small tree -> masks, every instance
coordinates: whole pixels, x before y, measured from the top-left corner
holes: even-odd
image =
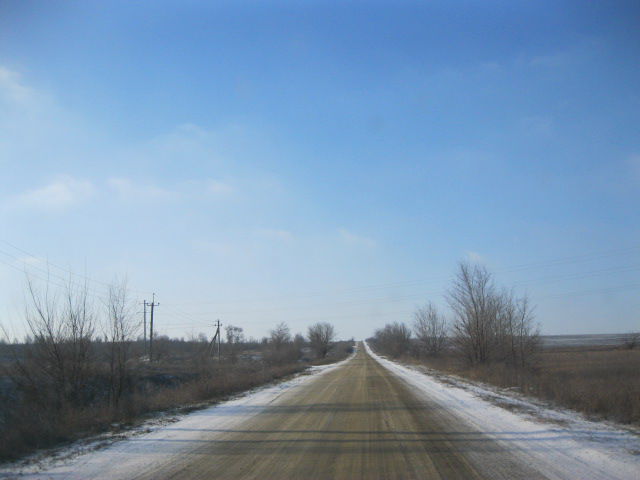
[[[287,344],[291,343],[291,338],[290,329],[285,322],[281,322],[272,330],[270,332],[269,342],[275,351],[279,351],[283,349]]]
[[[130,378],[128,361],[130,356],[131,345],[140,326],[134,322],[133,313],[133,306],[129,298],[126,279],[120,282],[116,281],[109,287],[109,294],[106,302],[107,314],[104,329],[104,333],[108,343],[107,358],[109,369],[110,397],[111,403],[117,406],[128,385]]]
[[[414,318],[413,331],[419,343],[420,351],[425,354],[434,356],[440,354],[446,345],[447,337],[447,323],[445,318],[439,313],[434,305],[430,302],[423,307],[418,308],[414,313]]]
[[[267,358],[269,362],[276,364],[282,364],[294,362],[298,360],[300,356],[300,352],[292,342],[290,330],[287,324],[283,322],[270,331],[270,336],[268,340],[268,349]]]
[[[225,326],[226,334],[227,352],[231,361],[234,362],[237,360],[237,353],[240,347],[240,344],[244,342],[244,337],[243,328],[231,325]]]
[[[334,326],[326,322],[319,322],[308,327],[308,336],[311,347],[315,351],[317,356],[321,358],[325,358],[335,337],[335,331]]]
[[[92,346],[92,339],[94,332],[95,318],[88,296],[87,285],[76,285],[70,280],[62,292],[62,301],[58,292],[52,292],[48,281],[42,289],[35,285],[31,280],[27,278],[27,305],[25,311],[25,317],[32,342],[27,344],[24,359],[16,359],[14,380],[23,393],[37,397],[37,399],[59,408],[65,404],[83,405],[89,402],[87,384],[91,374]]]

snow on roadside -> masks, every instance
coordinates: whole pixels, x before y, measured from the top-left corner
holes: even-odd
[[[431,375],[418,370],[389,360],[374,353],[365,341],[365,350],[383,366],[398,376],[418,393],[438,403],[481,432],[503,444],[507,444],[525,462],[550,478],[557,479],[576,479],[587,480],[614,479],[618,480],[640,479],[640,438],[630,433],[599,422],[594,422],[583,419],[578,414],[546,408],[519,398],[513,398],[479,386],[465,383],[458,379],[449,378],[444,382]],[[496,400],[501,401],[508,409],[496,405]]]
[[[80,441],[68,447],[57,450],[55,456],[48,456],[28,464],[18,462],[0,466],[0,479],[47,479],[51,478],[71,480],[108,479],[112,480],[127,479],[185,454],[204,440],[234,428],[244,421],[258,414],[281,396],[343,365],[354,357],[357,349],[348,358],[336,363],[312,367],[288,380],[257,388],[230,400],[168,420],[157,418],[123,435],[103,436],[93,441]]]

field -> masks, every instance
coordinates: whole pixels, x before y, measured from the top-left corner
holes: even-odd
[[[592,418],[611,420],[622,423],[640,425],[640,348],[627,349],[611,339],[615,336],[591,336],[569,337],[543,337],[543,350],[535,355],[532,366],[524,369],[514,368],[504,364],[491,364],[467,366],[454,356],[448,355],[423,361],[427,366],[449,373],[521,392],[583,413]]]
[[[46,383],[21,384],[33,371],[15,370],[16,362],[26,355],[24,345],[0,345],[0,461],[18,458],[38,449],[57,446],[88,436],[107,431],[115,431],[134,425],[154,413],[168,410],[184,412],[226,399],[230,396],[300,372],[312,365],[335,362],[346,357],[351,352],[352,342],[335,342],[325,358],[317,359],[304,355],[308,347],[297,348],[288,344],[284,355],[277,355],[264,345],[244,343],[233,356],[223,355],[220,362],[206,354],[209,346],[205,343],[177,341],[165,339],[157,342],[157,360],[152,363],[140,355],[145,349],[138,341],[132,347],[132,358],[127,361],[121,396],[118,402],[109,401],[110,390],[106,362],[91,362],[82,390],[90,400],[82,403],[57,402],[53,386]],[[106,345],[96,343],[93,347],[98,359]]]

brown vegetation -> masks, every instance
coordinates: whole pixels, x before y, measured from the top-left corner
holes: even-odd
[[[396,322],[376,331],[370,343],[379,352],[396,358],[403,357],[409,361],[420,361],[434,369],[503,387],[515,389],[532,396],[591,415],[624,423],[640,424],[640,349],[636,348],[640,341],[640,335],[633,333],[626,335],[623,343],[615,348],[588,348],[541,349],[539,334],[533,322],[532,308],[526,297],[516,297],[511,291],[495,287],[491,274],[484,267],[461,263],[446,299],[454,314],[448,322],[431,303],[415,311],[413,329],[416,339],[411,339],[411,330],[403,323]]]
[[[315,359],[305,353],[311,349],[303,336],[298,335],[292,340],[288,325],[280,323],[262,343],[245,341],[242,328],[228,325],[220,358],[212,356],[207,336],[188,341],[158,337],[154,338],[154,358],[150,362],[149,345],[135,337],[137,326],[124,281],[110,288],[102,310],[89,303],[86,287],[70,285],[62,292],[51,292],[46,284],[42,290],[29,282],[26,320],[29,330],[27,342],[20,344],[0,343],[0,460],[13,459],[40,448],[53,446],[118,426],[131,424],[147,413],[215,401],[306,369]],[[349,342],[333,342],[329,339],[319,359],[324,362],[335,361],[347,356],[353,344]]]
[[[546,349],[536,354],[528,368],[522,368],[502,363],[493,363],[481,365],[471,365],[450,354],[437,358],[428,358],[423,361],[426,365],[437,370],[502,387],[516,389],[524,394],[552,402],[557,405],[569,408],[599,419],[605,419],[623,423],[640,425],[640,349],[631,350],[622,346],[602,348],[562,348]]]

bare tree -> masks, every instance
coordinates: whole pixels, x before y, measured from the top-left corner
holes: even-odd
[[[446,345],[448,329],[446,319],[439,313],[434,305],[429,302],[423,307],[418,308],[414,313],[414,318],[413,331],[419,343],[421,351],[428,355],[436,355],[440,354]]]
[[[240,344],[244,342],[244,337],[243,328],[231,325],[225,326],[226,334],[226,345],[227,353],[231,361],[235,362],[237,358],[237,354]]]
[[[302,349],[304,346],[306,341],[304,336],[302,334],[298,333],[294,336],[293,342],[297,349]]]
[[[532,355],[539,347],[539,333],[537,328],[534,324],[533,310],[527,296],[517,298],[512,291],[503,290],[500,294],[495,297],[496,309],[496,317],[493,323],[491,354],[492,360],[504,361],[516,366],[525,366],[529,361]]]
[[[292,342],[290,330],[287,324],[283,322],[270,331],[270,337],[268,338],[266,359],[273,364],[283,364],[295,362],[300,358],[301,352],[297,345]]]
[[[533,321],[533,311],[527,297],[516,298],[513,293],[505,290],[498,292],[494,284],[490,273],[482,266],[461,263],[452,287],[447,294],[447,300],[455,315],[453,327],[456,344],[470,363],[482,363],[491,360],[508,361],[516,365],[524,366],[539,347],[539,333]]]
[[[108,298],[106,302],[107,314],[104,327],[104,332],[108,345],[107,353],[109,368],[110,398],[113,405],[118,405],[123,394],[127,388],[130,375],[128,362],[130,358],[131,345],[139,328],[138,324],[134,322],[133,305],[129,298],[126,280],[114,282],[109,288]]]
[[[489,360],[498,306],[496,291],[489,273],[484,267],[460,262],[456,277],[452,286],[448,292],[446,298],[455,316],[453,327],[456,343],[463,354],[471,363],[481,363]]]
[[[387,324],[384,328],[376,330],[374,337],[374,341],[382,351],[394,357],[399,357],[408,351],[411,345],[411,330],[405,323],[395,322],[392,324]]]
[[[56,405],[61,406],[67,403],[84,404],[87,400],[87,391],[86,384],[90,375],[92,348],[91,340],[94,334],[95,315],[88,299],[88,290],[86,284],[79,285],[70,280],[62,292],[52,292],[48,280],[42,287],[35,284],[31,279],[27,277],[27,302],[25,310],[25,317],[32,342],[27,345],[25,360],[16,362],[17,380],[26,391],[31,390],[36,393],[45,387],[53,394]],[[43,394],[44,401],[48,401]]]
[[[525,296],[513,300],[515,307],[515,315],[512,321],[513,327],[512,340],[515,345],[515,355],[512,354],[511,360],[514,364],[518,364],[524,366],[529,363],[532,357],[540,348],[540,335],[539,328],[534,323],[534,318],[533,309],[530,305],[529,298]]]
[[[308,327],[308,337],[312,348],[320,358],[325,358],[335,337],[335,331],[334,326],[326,322],[319,322]]]
[[[290,329],[285,322],[281,322],[272,330],[270,332],[269,342],[274,350],[278,351],[283,349],[287,344],[291,343],[291,336]]]

